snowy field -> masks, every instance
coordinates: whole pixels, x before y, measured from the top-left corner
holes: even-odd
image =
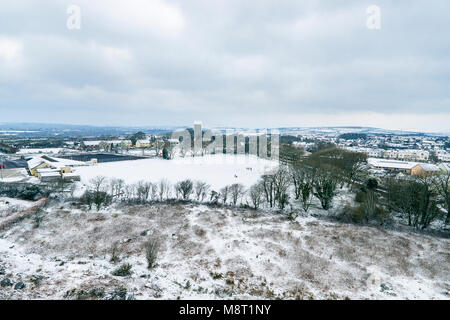
[[[55,203],[46,209],[39,227],[35,227],[33,218],[27,218],[0,235],[0,279],[8,278],[11,286],[1,287],[0,299],[106,299],[119,289],[135,299],[277,299],[450,299],[450,240],[412,233],[387,231],[382,229],[329,222],[312,217],[301,217],[291,222],[283,215],[241,209],[211,208],[201,205],[115,206],[101,213],[84,212],[69,204]],[[156,267],[148,271],[143,244],[150,239],[157,240],[160,244]],[[111,273],[124,263],[131,264],[131,275],[116,276]],[[111,261],[114,243],[118,262]],[[26,287],[14,291],[14,286],[21,281]]]
[[[80,167],[76,169],[76,173],[80,175],[82,183],[87,184],[93,178],[97,176],[102,176],[110,178],[121,178],[128,184],[135,183],[141,180],[155,182],[165,179],[173,184],[187,178],[194,180],[199,180],[209,183],[213,189],[220,189],[221,187],[235,183],[240,183],[248,187],[257,182],[260,176],[278,165],[274,162],[251,156],[244,156],[210,155],[212,156],[199,157],[177,158],[173,160],[164,160],[160,158],[117,162],[101,163],[94,166],[84,167]]]

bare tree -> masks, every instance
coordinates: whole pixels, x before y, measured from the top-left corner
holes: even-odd
[[[104,190],[107,180],[107,178],[103,176],[98,176],[90,180],[90,185],[93,190],[97,192],[101,191],[105,191]]]
[[[125,183],[123,179],[112,178],[110,182],[111,196],[116,198],[120,198],[123,194],[123,190],[125,186]]]
[[[182,196],[183,200],[188,200],[193,191],[193,184],[192,180],[188,179],[187,179],[180,182],[179,182],[175,185],[175,189],[177,193],[178,196],[178,194]]]
[[[222,199],[222,203],[225,205],[227,202],[230,191],[230,187],[228,186],[223,187],[220,191],[220,195]]]
[[[348,185],[353,186],[353,184],[357,178],[363,171],[363,167],[367,160],[367,155],[363,153],[347,151],[342,151],[341,168],[348,181]]]
[[[133,184],[129,184],[131,185],[125,185],[123,191],[123,196],[126,201],[131,201],[135,198],[136,192],[136,186]]]
[[[152,183],[151,186],[150,196],[152,201],[153,201],[157,200],[158,194],[158,185],[154,183]]]
[[[245,193],[245,187],[241,184],[238,183],[230,185],[230,189],[231,199],[234,206],[236,206],[239,199],[243,197]]]
[[[309,210],[312,200],[313,191],[315,180],[315,176],[316,170],[303,165],[296,164],[292,166],[290,171],[294,189],[295,199],[300,201],[303,209],[305,213]]]
[[[289,188],[291,184],[288,168],[285,166],[281,166],[273,173],[273,183],[274,197],[278,204],[279,209],[283,210],[289,202]]]
[[[262,185],[260,184],[262,183],[258,183],[250,187],[248,194],[253,207],[255,210],[259,208],[263,200],[263,196],[264,190]]]
[[[106,205],[110,200],[111,198],[107,192],[105,191],[106,189],[107,178],[106,178],[102,176],[100,176],[93,178],[90,182],[92,191],[86,191],[92,193],[92,199],[94,204],[96,205],[97,211],[99,211],[102,205]]]
[[[148,200],[150,193],[152,184],[149,182],[139,181],[136,187],[136,192],[138,200],[138,201],[142,203]]]
[[[165,199],[168,199],[170,192],[170,184],[167,180],[163,179],[159,182],[158,188],[158,192],[159,200],[162,201]]]
[[[421,177],[408,180],[394,181],[391,182],[388,187],[388,192],[390,200],[390,203],[394,210],[403,214],[408,218],[408,225],[413,226],[420,229],[424,229],[430,225],[440,215],[440,211],[438,207],[438,201],[437,192],[433,185],[432,178],[428,177]]]
[[[434,181],[435,185],[435,187],[439,195],[440,199],[439,203],[442,203],[443,207],[446,209],[447,213],[445,221],[445,225],[450,223],[450,170],[449,172],[443,173],[435,177]]]
[[[71,198],[74,198],[74,194],[76,190],[76,186],[73,182],[69,187],[69,193]]]
[[[312,167],[324,169],[335,175],[335,181],[340,183],[342,187],[346,183],[351,186],[353,183],[361,173],[368,156],[362,153],[353,152],[341,149],[335,147],[331,147],[314,153],[309,157],[306,163]]]
[[[274,178],[272,174],[266,174],[262,175],[260,184],[261,184],[265,197],[266,202],[269,204],[270,208],[272,208],[274,204]]]
[[[203,202],[207,195],[210,188],[210,186],[206,183],[201,181],[197,181],[194,186],[194,188],[197,202],[198,201]]]

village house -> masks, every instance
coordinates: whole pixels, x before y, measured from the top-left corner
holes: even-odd
[[[150,139],[141,139],[136,141],[136,148],[149,148],[151,146],[151,142]]]
[[[372,168],[379,169],[383,169],[388,171],[401,172],[410,175],[412,171],[412,169],[419,163],[413,162],[408,162],[396,160],[381,159],[375,158],[370,158],[368,159],[368,163]]]
[[[412,168],[411,173],[412,176],[424,177],[439,173],[440,171],[439,167],[435,165],[431,164],[421,163],[419,164],[418,164]]]
[[[73,174],[72,169],[74,167],[88,165],[85,162],[56,158],[44,155],[35,157],[27,161],[28,170],[31,175],[39,178],[42,182],[46,182],[55,181],[63,177],[66,180],[79,180],[79,176]]]
[[[446,162],[450,161],[450,153],[449,153],[445,150],[440,149],[436,151],[436,155],[438,159],[439,160],[445,162]]]
[[[409,161],[427,161],[429,158],[429,152],[424,150],[413,150],[409,149],[403,150],[391,149],[393,150],[387,150],[383,153],[383,157],[386,158],[391,159],[395,159]]]

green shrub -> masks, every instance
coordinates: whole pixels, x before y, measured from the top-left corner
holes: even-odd
[[[129,276],[133,273],[131,271],[132,265],[128,263],[124,263],[126,264],[122,264],[119,268],[115,269],[112,273],[112,275],[117,276],[122,276],[120,277]]]

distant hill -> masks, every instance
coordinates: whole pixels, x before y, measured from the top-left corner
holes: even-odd
[[[114,136],[129,135],[139,131],[142,131],[149,134],[162,134],[185,128],[192,128],[192,125],[188,126],[100,126],[78,125],[63,124],[41,123],[0,123],[0,137],[16,136],[27,137],[74,137],[78,136],[89,137],[96,137],[104,135],[110,135]],[[286,127],[272,128],[278,130],[282,134],[320,134],[339,135],[347,133],[374,135],[405,135],[428,136],[449,136],[449,133],[429,133],[417,131],[408,131],[384,129],[371,127],[351,126],[345,127],[341,125],[336,127]],[[225,132],[229,130],[244,132],[251,132],[255,130],[241,127],[213,127],[212,129]],[[263,130],[266,128],[261,128],[258,130]]]

